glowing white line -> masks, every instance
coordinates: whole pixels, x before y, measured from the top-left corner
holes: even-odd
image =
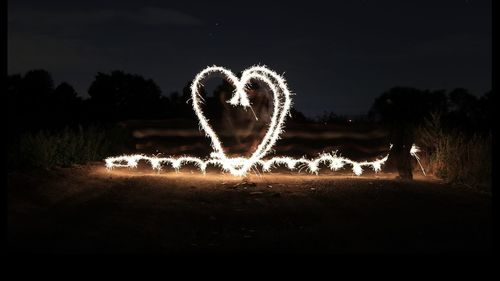
[[[162,170],[162,164],[170,164],[174,169],[178,170],[182,166],[186,164],[193,164],[199,168],[201,172],[205,173],[208,165],[218,166],[227,172],[231,172],[231,168],[244,166],[249,159],[240,157],[223,159],[211,158],[205,160],[195,157],[164,157],[148,156],[139,154],[133,155],[125,155],[114,157],[109,157],[105,159],[107,169],[112,169],[116,167],[121,167],[136,168],[140,160],[149,162],[152,168],[156,170]],[[318,173],[320,169],[318,164],[327,164],[331,171],[336,171],[342,168],[347,164],[352,166],[353,173],[360,176],[363,171],[362,167],[369,166],[376,172],[380,172],[381,166],[387,161],[388,153],[384,158],[369,162],[368,161],[360,162],[353,161],[349,159],[337,156],[335,153],[330,154],[324,153],[314,159],[310,160],[303,158],[298,159],[287,157],[276,157],[266,160],[259,159],[251,167],[258,165],[262,167],[262,171],[267,172],[281,164],[285,164],[288,169],[292,170],[296,169],[297,164],[305,164],[312,173]]]
[[[337,152],[320,154],[317,158],[309,160],[305,158],[296,159],[289,157],[274,157],[267,160],[263,160],[275,144],[283,130],[285,119],[289,114],[292,103],[291,98],[292,93],[288,89],[285,79],[280,75],[264,66],[253,66],[243,71],[240,79],[229,70],[218,66],[212,66],[206,68],[196,75],[191,86],[191,92],[194,111],[198,117],[200,126],[210,140],[213,150],[209,159],[203,160],[199,158],[187,156],[179,157],[165,157],[147,156],[140,154],[109,157],[105,159],[107,169],[118,167],[136,168],[141,160],[149,162],[152,168],[156,170],[162,170],[162,164],[170,164],[176,171],[185,164],[195,164],[204,174],[208,165],[219,166],[222,170],[237,176],[244,176],[255,166],[260,165],[263,171],[269,171],[274,167],[284,163],[288,169],[293,170],[300,164],[305,165],[313,173],[318,173],[320,164],[327,164],[330,169],[334,171],[341,169],[346,165],[351,165],[355,175],[361,175],[364,167],[370,166],[375,172],[379,172],[382,165],[388,160],[388,154],[383,158],[373,161],[358,162],[335,155]],[[252,79],[259,80],[267,84],[272,89],[274,109],[269,127],[261,143],[249,158],[238,157],[232,158],[225,154],[222,143],[205,117],[201,105],[203,101],[198,89],[202,86],[202,81],[211,74],[222,74],[235,88],[233,95],[228,102],[234,106],[251,107],[246,90],[246,86]],[[412,148],[412,155],[418,159],[417,154],[420,150]]]
[[[211,155],[212,158],[220,159],[231,174],[241,176],[246,174],[254,164],[266,155],[272,148],[283,130],[283,125],[286,117],[289,113],[291,105],[291,94],[283,77],[264,66],[253,66],[243,71],[240,80],[231,71],[219,66],[211,66],[201,71],[195,78],[191,86],[191,91],[193,104],[193,108],[199,120],[202,129],[210,140],[214,151]],[[246,85],[253,79],[260,80],[269,85],[274,95],[274,108],[269,127],[262,141],[252,155],[244,161],[237,161],[238,165],[227,165],[227,163],[234,163],[226,156],[220,140],[208,122],[204,115],[201,105],[201,98],[199,92],[202,80],[209,75],[216,73],[222,74],[235,88],[232,98],[228,102],[234,106],[250,107],[250,103],[246,91]]]

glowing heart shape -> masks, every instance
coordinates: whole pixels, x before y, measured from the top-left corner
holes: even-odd
[[[234,175],[245,175],[252,166],[264,157],[272,148],[282,131],[285,119],[290,109],[291,105],[290,92],[284,79],[280,75],[264,66],[253,66],[243,71],[240,79],[229,70],[218,66],[213,66],[205,69],[196,76],[191,86],[191,92],[193,104],[193,108],[199,120],[202,129],[211,140],[211,144],[214,151],[211,155],[212,158],[223,160],[223,168]],[[250,103],[246,90],[246,86],[252,79],[259,80],[267,84],[271,89],[273,93],[273,112],[269,127],[261,143],[249,158],[238,157],[236,158],[230,158],[225,154],[222,143],[204,115],[201,105],[203,101],[198,91],[202,85],[202,81],[210,75],[217,73],[222,74],[235,88],[232,98],[228,102],[234,106],[250,107]]]
[[[121,167],[136,168],[139,161],[148,161],[152,168],[159,171],[162,167],[162,163],[169,164],[177,170],[184,164],[195,164],[204,174],[208,165],[218,166],[236,176],[244,176],[254,166],[260,165],[263,171],[269,171],[273,166],[285,164],[289,169],[294,169],[299,165],[304,165],[311,173],[318,173],[320,164],[327,164],[330,169],[335,171],[350,164],[355,175],[361,175],[365,166],[371,167],[376,172],[381,171],[381,166],[387,161],[389,154],[382,158],[372,161],[365,161],[359,162],[336,155],[336,151],[332,153],[322,153],[313,159],[284,157],[275,157],[266,160],[262,159],[272,148],[282,131],[285,119],[291,108],[291,94],[286,84],[285,79],[273,71],[264,66],[253,66],[243,71],[241,78],[236,77],[231,71],[222,67],[214,66],[205,69],[196,76],[191,86],[191,91],[194,111],[199,119],[201,128],[210,139],[214,151],[209,158],[204,160],[196,157],[187,156],[177,157],[166,157],[148,156],[141,154],[125,155],[105,158],[107,168]],[[198,91],[202,84],[203,79],[214,73],[221,73],[235,88],[229,103],[235,106],[240,105],[244,107],[250,107],[250,102],[245,89],[247,84],[253,79],[259,80],[269,85],[273,93],[274,108],[269,127],[262,141],[253,154],[248,158],[239,157],[229,158],[225,153],[221,142],[205,117],[201,105],[202,99]],[[413,145],[410,153],[418,160],[418,147]],[[425,176],[425,171],[421,167]]]

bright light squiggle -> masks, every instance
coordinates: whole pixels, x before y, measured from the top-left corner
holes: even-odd
[[[231,170],[235,170],[247,164],[248,159],[240,157],[236,158],[228,158],[224,159],[210,158],[205,160],[195,157],[164,157],[148,156],[139,154],[133,155],[124,155],[116,157],[105,158],[106,166],[109,170],[116,167],[121,167],[136,168],[140,161],[148,161],[152,168],[159,171],[163,168],[162,164],[168,164],[176,170],[180,169],[182,165],[192,164],[199,168],[201,172],[205,173],[208,166],[210,165],[219,167],[223,170],[232,174]],[[382,166],[388,158],[388,154],[383,158],[373,161],[356,162],[349,159],[338,156],[334,153],[325,153],[320,155],[316,158],[311,160],[304,158],[297,159],[289,157],[276,157],[265,160],[259,159],[250,167],[260,166],[264,172],[268,172],[273,168],[284,165],[290,170],[294,170],[301,165],[305,165],[309,172],[318,174],[320,164],[325,164],[331,171],[336,171],[342,168],[346,165],[351,165],[353,173],[359,176],[363,171],[363,167],[370,167],[376,172],[380,171]]]
[[[105,159],[107,169],[119,167],[137,168],[139,161],[147,161],[154,170],[161,170],[165,163],[177,170],[188,163],[196,166],[204,173],[209,165],[216,166],[236,176],[244,176],[253,168],[260,166],[265,173],[280,165],[284,165],[292,171],[298,167],[306,167],[310,173],[318,173],[320,164],[325,164],[333,171],[337,171],[346,165],[350,165],[354,174],[361,175],[364,167],[369,167],[378,173],[388,158],[388,154],[383,158],[372,161],[357,162],[343,157],[337,156],[336,152],[330,153],[324,153],[313,159],[284,157],[275,157],[263,160],[275,144],[283,130],[285,119],[289,114],[292,103],[291,98],[292,93],[288,89],[285,79],[280,75],[264,66],[253,66],[243,71],[240,79],[229,70],[218,66],[210,66],[197,74],[191,85],[191,92],[193,104],[193,109],[198,117],[200,126],[210,140],[213,151],[208,159],[203,160],[199,158],[187,156],[177,157],[165,157],[147,156],[142,154],[126,155],[115,157],[109,157]],[[229,102],[232,106],[252,107],[245,89],[252,79],[261,81],[268,84],[274,95],[273,102],[274,108],[269,127],[261,143],[249,158],[239,157],[227,157],[224,151],[222,143],[205,117],[201,106],[203,99],[199,92],[203,80],[213,74],[221,74],[236,88]],[[412,148],[412,155],[418,159],[417,154],[420,150]]]

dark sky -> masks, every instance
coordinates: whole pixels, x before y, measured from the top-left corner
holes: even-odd
[[[215,64],[227,67],[236,72],[254,64],[261,63],[280,73],[284,73],[292,91],[296,93],[294,101],[297,108],[311,116],[330,110],[340,114],[354,114],[366,112],[376,96],[393,86],[410,86],[433,89],[448,89],[464,87],[479,95],[491,89],[491,0],[436,0],[374,1],[362,0],[340,1],[226,1],[98,1],[92,0],[66,1],[10,0],[8,6],[8,74],[21,73],[34,68],[44,68],[51,72],[56,83],[67,81],[84,97],[96,73],[118,69],[139,74],[156,81],[166,95],[179,90],[204,67]]]

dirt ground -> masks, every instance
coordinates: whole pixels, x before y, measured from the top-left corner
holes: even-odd
[[[318,175],[298,174],[291,172],[277,172],[260,176],[254,175],[243,179],[213,171],[205,175],[184,170],[178,173],[167,171],[159,173],[141,169],[132,170],[126,169],[106,170],[101,162],[93,165],[49,171],[10,172],[8,178],[8,247],[11,252],[47,252],[68,253],[105,252],[219,253],[388,253],[492,252],[491,195],[451,186],[431,178],[419,176],[412,182],[395,180],[393,174],[369,174],[359,177],[351,176],[349,172],[341,173],[324,172]]]

